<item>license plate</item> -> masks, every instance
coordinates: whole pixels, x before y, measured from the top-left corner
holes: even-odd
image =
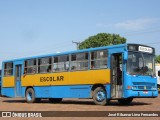
[[[148,94],[148,91],[143,91],[144,94]]]

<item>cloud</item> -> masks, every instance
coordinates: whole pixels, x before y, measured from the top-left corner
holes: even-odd
[[[97,23],[96,26],[102,28],[113,28],[117,29],[130,30],[141,30],[145,29],[158,22],[160,19],[154,18],[139,18],[141,19],[129,20],[128,20],[116,23],[111,24],[101,23]]]
[[[114,27],[119,29],[134,30],[142,30],[157,22],[158,20],[159,19],[151,18],[143,18],[143,19],[129,20],[122,22],[117,23],[113,25]]]

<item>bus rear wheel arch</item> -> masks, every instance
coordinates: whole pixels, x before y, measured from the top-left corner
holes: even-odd
[[[31,88],[27,88],[25,94],[25,96],[27,103],[31,103],[40,102],[41,99],[40,98],[36,98],[34,89],[30,87]]]
[[[107,104],[108,102],[107,97],[107,93],[105,89],[103,88],[105,87],[96,87],[93,91],[92,93],[92,97],[95,104],[98,105],[102,105],[103,106]]]

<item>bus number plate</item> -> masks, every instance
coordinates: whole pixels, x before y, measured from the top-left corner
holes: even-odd
[[[144,94],[148,94],[148,91],[143,91]]]

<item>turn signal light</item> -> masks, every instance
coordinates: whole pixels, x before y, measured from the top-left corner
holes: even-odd
[[[127,89],[131,89],[131,86],[127,86]]]

